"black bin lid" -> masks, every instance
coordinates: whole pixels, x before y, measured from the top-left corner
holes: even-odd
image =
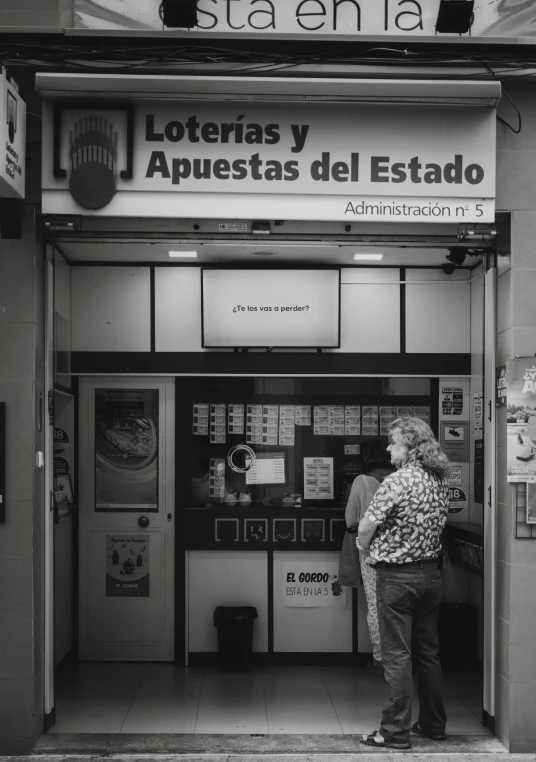
[[[228,621],[251,620],[258,617],[258,614],[256,608],[251,606],[235,607],[228,607],[218,606],[214,611],[213,618],[215,627],[222,622]]]

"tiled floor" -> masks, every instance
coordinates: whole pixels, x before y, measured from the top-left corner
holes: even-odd
[[[58,671],[56,691],[56,722],[50,733],[173,733],[276,734],[351,734],[370,731],[377,728],[385,693],[383,681],[357,668],[274,667],[253,670],[247,673],[224,673],[211,669],[190,669],[171,664],[90,664],[66,665]],[[447,732],[451,735],[490,735],[478,720],[480,681],[476,675],[449,675],[445,679],[445,700],[448,717]]]

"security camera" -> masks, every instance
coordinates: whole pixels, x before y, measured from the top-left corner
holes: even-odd
[[[448,262],[441,265],[441,268],[446,275],[452,275],[455,269],[455,264]]]

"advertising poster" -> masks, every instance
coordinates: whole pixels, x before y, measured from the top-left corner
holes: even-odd
[[[380,425],[380,435],[384,436],[388,435],[390,426],[396,418],[396,407],[379,407]]]
[[[429,424],[430,422],[430,408],[427,406],[416,406],[413,413],[414,417],[419,418]]]
[[[226,404],[212,404],[210,407],[210,443],[215,444],[221,444],[226,442]]]
[[[449,482],[449,486],[462,486],[462,465],[451,465],[450,471]]]
[[[345,408],[345,419],[344,423],[345,429],[345,436],[357,436],[361,434],[360,419],[361,410],[360,406],[351,406],[347,405]]]
[[[468,497],[468,489],[466,485],[468,481],[468,468],[461,464],[451,464],[449,480],[449,498],[450,502],[449,509],[449,514],[458,514],[468,507],[469,502]]]
[[[536,482],[536,364],[534,358],[518,358],[508,361],[506,369],[507,397],[507,481],[512,482]]]
[[[125,535],[106,535],[106,597],[149,597],[149,581],[150,577],[149,558],[149,535]]]
[[[208,435],[209,431],[209,403],[194,403],[193,407],[192,430],[193,435],[202,436]]]
[[[246,412],[246,444],[262,444],[262,405],[256,404],[254,405],[247,405]]]
[[[294,446],[295,442],[295,405],[281,405],[279,415],[279,445]]]
[[[328,432],[329,436],[345,436],[345,410],[344,406],[330,405],[328,408]]]
[[[244,431],[244,404],[229,404],[228,409],[228,434],[238,434],[243,435]]]
[[[464,389],[462,385],[441,385],[440,402],[440,413],[441,417],[462,417],[464,410]]]
[[[362,434],[366,436],[378,436],[379,415],[377,406],[363,406],[362,411]]]
[[[283,565],[282,593],[284,607],[328,607],[345,608],[347,604],[347,592],[344,587],[340,595],[335,596],[332,591],[332,583],[337,581],[339,560],[327,562],[290,562]]]
[[[449,487],[449,497],[450,501],[448,513],[452,515],[461,513],[468,505],[468,497],[466,492],[460,487]]]
[[[158,488],[158,440],[159,390],[125,390],[95,389],[95,483],[96,511],[152,511],[157,512]]]
[[[507,403],[507,394],[506,371],[506,366],[504,365],[496,368],[496,401],[495,403],[497,408],[506,407]]]
[[[481,439],[483,436],[483,393],[473,394],[473,436],[477,439]]]
[[[307,406],[295,406],[295,426],[312,426],[311,405]]]
[[[312,499],[316,500],[323,499],[333,499],[334,495],[333,482],[333,457],[327,458],[304,458],[304,499]]]
[[[451,462],[458,463],[465,463],[469,462],[469,423],[466,421],[460,421],[455,423],[447,422],[442,422],[440,427],[441,435],[441,447]]]

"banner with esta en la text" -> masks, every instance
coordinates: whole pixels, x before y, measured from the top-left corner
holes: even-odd
[[[216,35],[238,35],[245,37],[261,33],[265,35],[289,34],[301,37],[325,35],[362,37],[369,36],[434,36],[440,0],[197,0],[197,28],[182,31],[190,36],[200,32]],[[166,31],[160,13],[161,0],[74,0],[73,19],[75,28],[99,30],[155,30]],[[531,10],[531,3],[520,0],[490,0],[475,4],[471,33],[473,37],[516,37],[536,35],[536,18]],[[439,42],[445,35],[435,38]],[[456,40],[458,35],[448,35]]]
[[[136,102],[134,127],[133,178],[120,176],[127,163],[126,114],[121,109],[102,112],[67,107],[63,111],[60,164],[67,169],[66,177],[53,177],[51,151],[44,151],[43,206],[44,213],[87,213],[111,216],[171,216],[213,218],[331,220],[335,221],[492,222],[494,218],[495,172],[495,112],[492,108],[400,105],[283,104],[160,102]],[[115,195],[102,209],[84,210],[68,193],[74,145],[110,140],[116,160]],[[46,124],[44,142],[52,143],[51,123]],[[86,160],[84,152],[76,151],[78,168]],[[94,162],[99,160],[88,150],[87,154]]]
[[[288,562],[283,565],[282,593],[284,607],[328,607],[345,608],[347,604],[347,596],[345,587],[336,596],[332,586],[338,579],[338,569],[339,565],[338,561],[298,562]]]

